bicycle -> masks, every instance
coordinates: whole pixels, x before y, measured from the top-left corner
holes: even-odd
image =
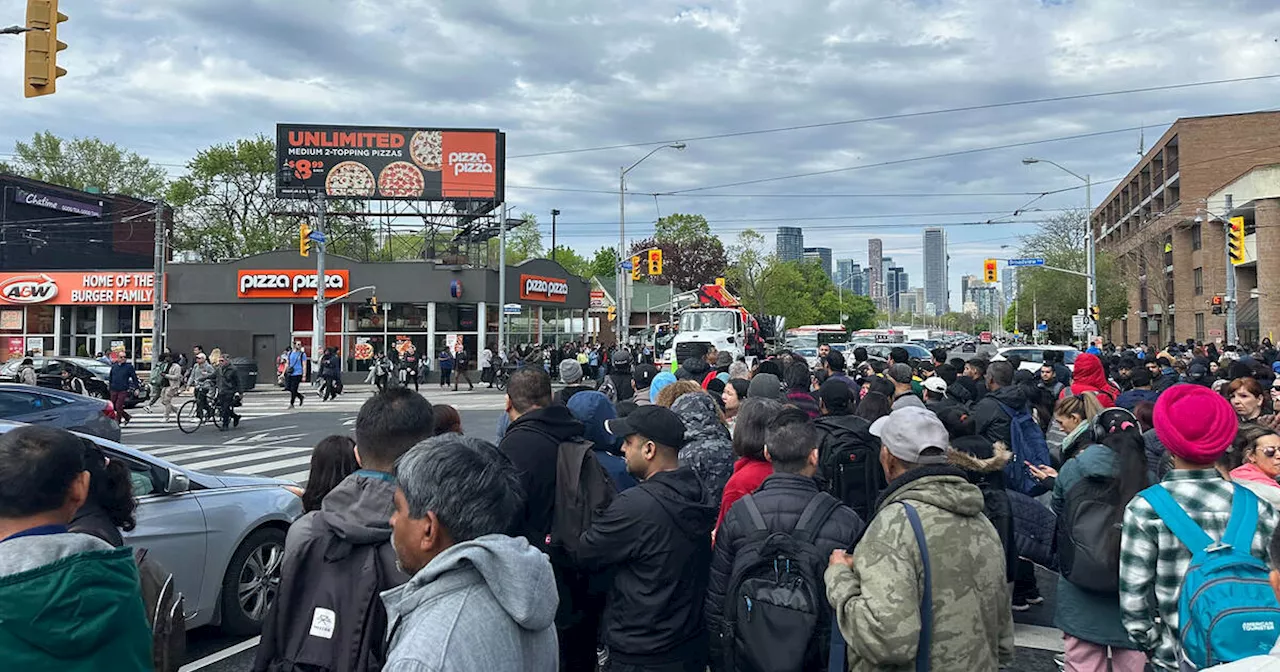
[[[507,367],[502,367],[495,370],[493,384],[498,390],[506,392],[506,388],[511,376],[512,370]]]
[[[195,432],[207,422],[211,420],[218,429],[225,430],[230,426],[229,418],[219,409],[214,407],[205,400],[198,397],[182,404],[178,411],[177,422],[179,429],[185,434],[190,434]]]

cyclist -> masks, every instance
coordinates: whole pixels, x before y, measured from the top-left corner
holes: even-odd
[[[213,408],[210,402],[211,396],[216,391],[216,372],[213,366],[208,363],[206,355],[202,351],[195,354],[195,362],[188,374],[188,383],[193,389],[197,404],[198,413],[200,417],[209,418],[213,416]]]

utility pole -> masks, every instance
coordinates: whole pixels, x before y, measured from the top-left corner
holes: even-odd
[[[495,210],[499,223],[499,301],[500,318],[498,324],[498,355],[507,350],[506,335],[506,325],[507,321],[506,308],[506,250],[507,212],[505,203],[498,203]]]
[[[1225,329],[1226,343],[1231,344],[1237,343],[1238,339],[1236,300],[1236,268],[1230,253],[1231,212],[1233,208],[1233,199],[1231,194],[1225,194],[1223,226],[1226,279],[1226,289],[1225,304],[1226,322]]]
[[[159,368],[159,360],[162,349],[161,341],[165,332],[164,325],[165,276],[166,254],[166,229],[164,221],[164,199],[158,199],[153,217],[154,233],[153,287],[151,342],[152,346],[151,361],[151,375],[157,375]],[[99,349],[107,350],[100,343]]]
[[[1089,307],[1088,311],[1091,315],[1093,306],[1098,306],[1096,266],[1096,244],[1092,219],[1091,175],[1084,175],[1086,204],[1085,212],[1087,232],[1087,278]],[[1095,320],[1089,319],[1089,328],[1090,346],[1095,343],[1099,334],[1099,326]]]
[[[551,209],[552,221],[552,241],[551,260],[555,263],[557,254],[556,247],[557,218],[561,211],[557,209]]]
[[[325,275],[326,269],[325,260],[326,237],[325,239],[326,208],[325,193],[321,191],[316,194],[316,223],[312,234],[320,234],[315,237],[316,263],[317,270],[316,275],[317,283],[313,321],[312,370],[318,370],[318,364],[324,352],[326,333],[326,306],[325,302],[326,282]]]

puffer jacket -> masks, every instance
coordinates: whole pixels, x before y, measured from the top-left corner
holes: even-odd
[[[949,463],[963,470],[969,482],[978,486],[984,497],[984,514],[996,529],[1004,551],[1007,581],[1012,582],[1015,577],[1018,554],[1015,539],[1012,505],[1007,490],[1003,468],[1013,457],[1011,450],[1003,443],[993,444],[982,437],[973,435],[953,438],[952,449],[948,454]]]
[[[840,630],[846,642],[849,672],[914,671],[921,625],[920,603],[923,592],[923,559],[901,501],[913,505],[921,519],[932,570],[932,636],[929,662],[933,670],[995,670],[1014,661],[1014,636],[1002,547],[996,530],[982,513],[985,501],[978,487],[968,482],[964,472],[954,467],[938,465],[915,468],[892,481],[853,556],[853,568],[838,563],[825,570],[827,598],[836,611]]]
[[[736,503],[726,515],[716,538],[706,602],[708,630],[711,637],[712,668],[718,670],[722,658],[720,637],[724,624],[725,597],[736,554],[756,532],[745,506]],[[751,495],[770,533],[793,531],[809,502],[820,493],[818,484],[813,478],[791,473],[774,473]],[[851,508],[841,506],[836,509],[819,530],[814,543],[824,562],[834,549],[850,549],[864,528],[864,523]],[[829,642],[829,622],[820,625],[820,642]],[[821,661],[826,661],[826,652],[823,646]],[[812,664],[804,669],[815,669]]]
[[[1016,410],[1028,407],[1028,400],[1024,387],[1017,385],[1010,385],[989,392],[972,406],[972,415],[977,433],[993,443],[1002,443],[1012,446],[1011,433],[1011,418],[1000,405],[1002,404]]]
[[[686,426],[685,444],[679,452],[679,465],[691,467],[701,480],[706,490],[714,502],[721,502],[724,488],[732,473],[735,460],[731,438],[727,427],[720,421],[714,401],[704,392],[683,394],[672,405],[671,410],[679,416]]]
[[[1056,517],[1052,511],[1035,498],[1013,490],[1007,490],[1014,519],[1014,537],[1018,555],[1053,571],[1057,571],[1057,557],[1054,551],[1054,540],[1056,529]]]

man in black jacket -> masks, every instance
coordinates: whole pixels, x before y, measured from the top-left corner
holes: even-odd
[[[1016,452],[1019,447],[1014,445],[1011,438],[1010,415],[1002,408],[1001,404],[1015,410],[1024,409],[1028,406],[1028,399],[1022,386],[1013,385],[1013,367],[1007,362],[992,362],[986,372],[986,381],[987,393],[973,406],[972,413],[977,432],[993,444],[1001,442],[1010,447]]]
[[[624,439],[623,448],[628,471],[643,482],[623,492],[592,522],[592,527],[583,534],[576,560],[583,569],[612,571],[614,576],[604,617],[604,639],[609,649],[611,672],[705,672],[708,643],[704,609],[711,556],[711,532],[718,516],[718,504],[712,501],[692,468],[679,466],[678,452],[684,443],[685,425],[673,411],[659,406],[641,406],[626,417],[606,422],[608,432]]]
[[[878,463],[879,441],[870,434],[868,421],[852,414],[854,409],[851,393],[839,380],[827,380],[819,389],[821,417],[813,422],[819,436],[819,470],[832,493],[859,516],[868,517],[873,513],[876,497],[886,485],[883,472]]]
[[[770,534],[793,534],[802,514],[813,498],[828,495],[821,493],[815,478],[818,468],[820,433],[803,412],[796,409],[784,409],[773,422],[768,433],[766,456],[773,466],[773,472],[751,496]],[[722,631],[725,596],[737,553],[756,531],[749,513],[739,499],[728,511],[717,535],[706,604],[708,629],[712,637],[712,669],[718,669],[724,647],[732,644],[731,634],[724,641],[717,637]],[[848,506],[838,506],[819,528],[815,540],[819,558],[826,560],[834,549],[849,549],[860,535],[864,525],[863,520]],[[829,610],[824,610],[818,636],[809,649],[803,669],[825,669],[829,645]],[[819,578],[826,567],[820,565],[816,570]],[[825,416],[849,418],[865,422],[852,416]]]

